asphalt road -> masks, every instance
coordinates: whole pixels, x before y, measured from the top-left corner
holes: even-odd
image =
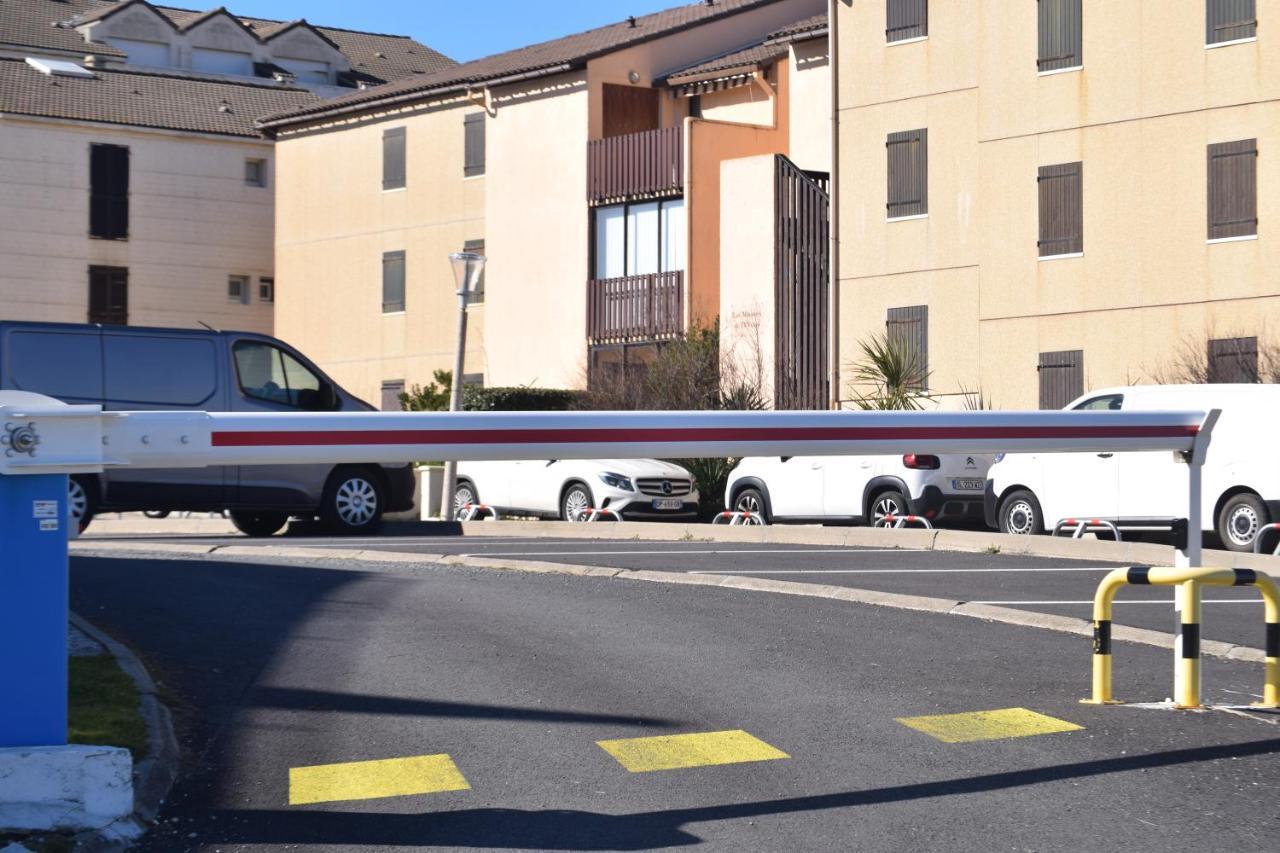
[[[147,537],[144,541],[175,541],[221,545],[256,546],[286,545],[322,549],[368,549],[407,553],[476,555],[638,569],[731,574],[834,585],[993,604],[1031,611],[1091,619],[1093,595],[1101,578],[1119,564],[1021,556],[814,546],[655,541],[477,537],[418,535],[390,526],[385,533],[365,538],[297,534],[256,540],[241,536],[189,536]],[[1204,591],[1204,638],[1261,648],[1265,642],[1261,597],[1253,589],[1209,588]],[[1172,588],[1130,587],[1121,590],[1115,610],[1117,624],[1165,631],[1175,630]]]
[[[1280,733],[1273,718],[1078,704],[1088,687],[1088,644],[1075,637],[957,617],[733,590],[452,568],[320,562],[295,565],[73,557],[74,607],[140,651],[166,688],[180,698],[188,768],[143,851],[396,850],[647,850],[697,845],[710,850],[895,850],[1270,849],[1280,826],[1273,804],[1280,789]],[[633,772],[596,742],[741,730],[771,759],[739,763],[749,754],[709,750],[673,769]],[[1118,694],[1127,699],[1159,699],[1168,694],[1169,653],[1127,644],[1117,662]],[[982,741],[950,743],[898,721],[902,718],[1011,709]],[[388,777],[388,766],[443,756],[466,789],[355,800],[354,794],[382,784],[435,785],[431,772]],[[1258,688],[1259,666],[1216,660],[1206,665],[1206,696],[1216,701],[1245,701]],[[337,774],[341,797],[317,783],[316,774]],[[326,802],[289,804],[326,790]]]

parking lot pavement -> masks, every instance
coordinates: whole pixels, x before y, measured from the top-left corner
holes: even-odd
[[[393,531],[373,537],[341,537],[294,535],[257,540],[239,536],[213,537],[188,536],[150,537],[146,541],[268,547],[281,545],[336,550],[364,549],[405,553],[470,555],[622,568],[724,574],[859,588],[1005,606],[1016,609],[1092,619],[1092,597],[1101,578],[1119,564],[1011,555],[867,548],[667,541],[554,539],[537,537],[475,537],[400,535]],[[1204,638],[1261,648],[1265,641],[1261,597],[1251,589],[1209,588],[1204,591]],[[1171,587],[1126,587],[1116,601],[1116,624],[1172,632],[1176,625]]]
[[[141,652],[166,688],[185,699],[183,741],[192,760],[142,851],[499,849],[506,850],[639,850],[702,845],[711,850],[1166,849],[1270,849],[1280,824],[1271,805],[1280,786],[1280,732],[1270,720],[1219,712],[1193,713],[1078,703],[1088,688],[1089,654],[1078,637],[941,615],[727,589],[619,582],[595,578],[311,560],[291,564],[73,557],[73,606]],[[1170,677],[1167,652],[1131,645],[1117,662],[1117,694],[1128,699],[1163,699]],[[1216,660],[1205,670],[1207,698],[1234,701],[1257,689],[1259,666]]]

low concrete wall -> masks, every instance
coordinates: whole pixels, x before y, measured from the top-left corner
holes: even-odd
[[[0,830],[30,831],[103,829],[130,816],[133,810],[132,761],[128,750],[116,747],[67,745],[63,746],[0,749]]]

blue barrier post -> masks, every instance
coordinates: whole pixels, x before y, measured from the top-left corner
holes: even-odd
[[[9,477],[0,473],[0,686],[0,747],[65,746],[67,735],[68,526],[67,508],[68,478],[64,473]]]

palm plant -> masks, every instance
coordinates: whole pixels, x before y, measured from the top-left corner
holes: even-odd
[[[892,411],[896,410],[917,411],[923,408],[922,403],[929,399],[927,384],[930,373],[920,352],[905,341],[881,335],[860,342],[861,357],[850,366],[855,404],[863,410]]]

